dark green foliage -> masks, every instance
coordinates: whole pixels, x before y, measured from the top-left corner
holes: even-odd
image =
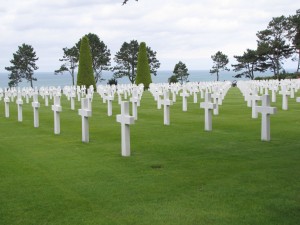
[[[126,4],[129,0],[124,0],[122,5]],[[135,0],[137,1],[139,0]]]
[[[211,70],[210,71],[211,74],[215,74],[216,72],[217,77],[217,81],[219,81],[219,73],[224,70],[228,71],[231,70],[226,67],[226,66],[229,62],[228,56],[224,54],[220,51],[219,50],[216,54],[211,56],[211,58],[213,61],[213,65]]]
[[[72,85],[75,85],[75,80],[74,82],[75,74],[75,70],[78,66],[79,52],[78,50],[75,46],[71,48],[63,48],[63,50],[64,54],[62,59],[60,59],[58,60],[63,62],[65,63],[61,65],[60,69],[56,70],[55,69],[55,74],[62,74],[65,72],[69,72],[72,78]]]
[[[149,88],[150,83],[152,83],[149,64],[147,54],[146,42],[141,42],[139,48],[138,58],[137,69],[137,74],[135,82],[137,85],[142,84],[144,84],[144,88],[147,89]]]
[[[300,77],[300,73],[289,73],[284,70],[282,70],[279,74],[279,75],[274,76],[270,76],[256,77],[255,80],[272,80],[277,79],[281,80],[286,79],[299,79]]]
[[[280,74],[279,73],[282,67],[283,60],[289,58],[293,53],[293,48],[286,42],[285,37],[285,27],[287,26],[287,22],[286,17],[282,16],[280,17],[276,17],[271,20],[268,25],[267,29],[257,32],[258,42],[257,40],[258,46],[257,50],[259,55],[265,57],[264,65],[271,69],[275,77]]]
[[[6,70],[10,72],[8,79],[10,80],[8,84],[11,88],[12,87],[18,86],[18,83],[22,81],[23,78],[30,82],[31,87],[33,87],[33,81],[34,81],[38,80],[34,77],[33,78],[34,70],[35,70],[39,69],[38,68],[35,63],[38,59],[34,50],[32,46],[23,43],[20,47],[19,45],[18,48],[17,52],[13,54],[13,59],[9,62],[13,65],[9,67],[5,67]]]
[[[289,16],[287,19],[287,25],[285,29],[286,29],[287,34],[286,36],[291,42],[295,52],[297,55],[297,57],[292,59],[298,61],[297,70],[295,71],[299,72],[300,68],[300,10],[297,10],[297,11],[296,15]]]
[[[231,66],[234,67],[233,71],[236,72],[241,72],[233,77],[237,78],[240,78],[244,76],[252,80],[254,79],[254,72],[262,72],[266,71],[267,68],[261,66],[263,65],[259,62],[261,62],[262,58],[263,57],[259,56],[256,50],[247,49],[242,56],[235,56],[233,57],[237,60],[238,64],[235,64]]]
[[[129,42],[131,43],[124,42],[121,47],[120,51],[117,52],[114,58],[114,62],[115,61],[117,65],[113,68],[114,73],[114,77],[117,78],[128,77],[131,83],[135,83],[137,69],[138,55],[139,45],[137,41],[133,40]],[[150,73],[156,76],[157,72],[157,70],[160,66],[159,62],[156,58],[156,52],[152,51],[150,47],[147,47],[147,51],[148,61],[150,68]]]
[[[175,75],[173,75],[169,77],[168,80],[169,84],[173,83],[177,83],[178,81],[177,76]]]
[[[85,85],[87,89],[88,88],[92,85],[94,86],[94,89],[96,89],[96,85],[93,73],[92,63],[92,59],[90,50],[89,41],[87,36],[84,36],[81,41],[79,59],[79,65],[77,79],[77,84],[78,86]]]
[[[184,63],[180,61],[175,65],[173,72],[173,74],[169,79],[169,83],[171,79],[172,80],[174,81],[176,80],[182,84],[185,82],[188,82],[188,75],[189,77],[188,69]]]
[[[111,55],[110,51],[105,44],[96,34],[90,33],[86,35],[84,35],[88,37],[92,60],[92,65],[94,73],[95,81],[96,82],[104,80],[102,77],[102,71],[105,70],[109,70],[110,68],[110,59]],[[76,47],[79,51],[81,43],[80,39],[76,45]]]
[[[110,78],[112,79],[109,79],[107,84],[110,85],[117,85],[118,81],[114,78]]]

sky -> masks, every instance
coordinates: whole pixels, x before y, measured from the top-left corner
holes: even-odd
[[[272,17],[294,15],[299,7],[299,1],[291,0],[176,0],[129,0],[127,4],[122,6],[123,0],[11,0],[0,3],[0,72],[6,72],[5,67],[11,65],[10,61],[20,45],[24,43],[31,45],[39,58],[37,65],[40,72],[51,72],[59,68],[61,64],[59,60],[63,55],[63,47],[72,47],[84,35],[90,33],[97,34],[110,50],[112,57],[111,64],[115,65],[113,58],[116,52],[120,50],[122,44],[131,40],[144,41],[153,50],[157,52],[157,57],[161,64],[160,70],[173,70],[175,64],[181,61],[186,64],[189,70],[206,70],[212,67],[211,55],[220,50],[230,58],[230,64],[235,64],[234,55],[242,55],[247,48],[256,49],[256,32],[265,29]],[[296,64],[288,60],[285,64],[285,68],[296,68]]]

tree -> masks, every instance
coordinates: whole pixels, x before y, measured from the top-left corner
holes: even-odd
[[[79,59],[79,63],[77,79],[77,84],[78,86],[85,85],[86,87],[87,88],[91,86],[92,84],[94,87],[94,89],[96,89],[96,85],[93,73],[92,63],[92,59],[90,50],[89,41],[87,36],[84,36],[81,40],[80,50]]]
[[[169,81],[174,81],[176,80],[182,84],[184,83],[182,82],[188,82],[188,75],[189,77],[188,69],[184,63],[180,61],[175,65],[173,72],[173,74],[169,79]]]
[[[169,84],[173,83],[177,83],[178,81],[177,76],[175,75],[171,75],[168,79]]]
[[[234,56],[234,57],[237,61],[239,63],[231,66],[234,67],[233,71],[236,72],[241,72],[233,77],[237,78],[240,78],[244,76],[252,80],[254,79],[254,72],[263,72],[267,69],[261,62],[261,60],[265,60],[260,56],[259,56],[256,50],[247,49],[246,52],[244,52],[242,56]]]
[[[110,61],[111,55],[110,51],[105,44],[96,34],[90,33],[86,35],[84,35],[88,37],[91,52],[92,60],[92,64],[95,78],[95,82],[101,81],[105,79],[102,78],[102,71],[105,70],[109,70],[110,68]],[[76,45],[76,46],[79,52],[81,41],[80,39]]]
[[[142,83],[143,85],[144,83],[144,88],[147,89],[149,88],[150,83],[152,83],[151,75],[150,72],[150,68],[148,60],[146,44],[145,42],[141,42],[139,48],[138,58],[137,69],[137,74],[135,82],[138,85]]]
[[[75,70],[78,66],[79,53],[77,48],[75,46],[71,48],[63,48],[63,50],[64,54],[62,59],[59,59],[59,61],[65,62],[65,63],[61,65],[60,69],[56,70],[55,69],[55,74],[62,74],[65,72],[69,72],[72,78],[72,85],[75,85],[75,80],[74,82],[75,74]]]
[[[35,62],[39,59],[36,57],[36,53],[31,45],[28,45],[23,43],[20,47],[19,45],[18,48],[17,52],[13,54],[13,59],[10,61],[13,65],[9,67],[5,67],[6,70],[11,72],[10,73],[8,78],[10,80],[8,84],[11,87],[18,86],[18,83],[22,81],[23,77],[24,78],[29,82],[30,82],[31,87],[33,87],[33,81],[34,81],[38,80],[33,76],[34,74],[34,70],[38,69]]]
[[[289,16],[287,19],[287,25],[285,28],[286,32],[287,32],[286,36],[290,42],[291,42],[295,52],[297,55],[297,57],[292,59],[298,61],[297,68],[296,72],[299,73],[300,67],[300,8],[298,11],[297,9],[296,15]]]
[[[229,62],[228,56],[224,54],[220,51],[219,50],[216,54],[211,56],[211,58],[213,61],[213,65],[211,70],[210,71],[211,75],[212,74],[216,73],[217,77],[217,81],[219,81],[219,73],[222,71],[226,70],[227,71],[231,71],[226,66]]]
[[[130,43],[124,42],[122,45],[120,49],[116,54],[114,58],[114,62],[115,61],[117,65],[111,69],[114,71],[114,78],[117,78],[128,77],[131,83],[134,83],[136,78],[136,72],[137,68],[138,56],[139,45],[137,41],[133,40],[129,42]],[[150,47],[147,47],[147,54],[149,62],[150,69],[150,73],[156,76],[157,72],[158,67],[159,69],[160,64],[158,60],[156,58],[156,52],[152,51]]]
[[[258,38],[258,46],[257,50],[259,55],[265,57],[265,65],[269,65],[268,66],[274,74],[274,76],[278,76],[282,68],[283,60],[289,58],[293,52],[293,48],[286,42],[285,37],[285,27],[287,26],[287,22],[286,17],[282,16],[280,17],[276,17],[271,20],[268,25],[267,29],[260,31],[256,34]]]
[[[129,0],[124,0],[122,5],[126,4]],[[139,0],[135,0],[137,1]]]

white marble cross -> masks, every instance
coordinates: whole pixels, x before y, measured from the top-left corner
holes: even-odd
[[[61,104],[60,101],[60,96],[55,96],[54,99],[54,105],[52,105],[52,109],[54,112],[54,134],[60,134],[60,113],[62,110]]]
[[[71,90],[70,96],[71,106],[71,110],[75,110],[75,104],[76,92],[73,90]]]
[[[213,98],[213,102],[215,105],[215,109],[214,107],[213,114],[215,115],[219,115],[219,108],[218,104],[220,98],[221,100],[221,97],[219,93],[213,93],[212,95],[211,93],[212,100]]]
[[[189,96],[189,95],[185,88],[183,88],[183,92],[179,95],[182,97],[182,109],[183,111],[187,111],[187,99]]]
[[[286,85],[282,85],[281,89],[282,90],[278,93],[282,95],[282,109],[284,110],[288,110],[288,96],[290,95],[290,91],[288,91]]]
[[[16,101],[17,106],[18,110],[18,121],[21,122],[23,121],[22,107],[23,103],[22,97],[20,91],[18,94],[18,97]]]
[[[137,111],[139,98],[138,97],[137,91],[135,88],[132,92],[132,98],[131,96],[130,101],[132,104],[132,115],[135,119],[136,121],[138,117],[138,115]]]
[[[107,101],[107,114],[108,116],[112,116],[112,103],[114,99],[114,96],[111,94],[106,96],[105,97]]]
[[[263,95],[262,98],[262,105],[260,106],[256,106],[256,111],[262,114],[261,131],[261,140],[264,141],[270,141],[270,115],[276,113],[277,109],[276,107],[270,107],[270,99],[269,95]]]
[[[121,123],[121,140],[122,156],[130,156],[130,125],[133,124],[134,124],[134,117],[129,115],[129,102],[125,101],[122,101],[121,106],[121,114],[117,115],[118,116],[116,118],[117,122]]]
[[[48,106],[48,101],[49,93],[47,90],[44,94],[45,106]]]
[[[10,98],[5,95],[4,101],[5,103],[5,117],[8,118],[9,118],[9,114],[10,114],[9,108]]]
[[[157,105],[157,109],[161,109],[161,100],[162,102],[161,97],[163,93],[160,91],[159,90],[156,94]]]
[[[250,98],[251,98],[252,104],[252,118],[258,118],[258,113],[256,109],[257,105],[258,105],[258,101],[261,101],[262,99],[262,97],[258,95],[257,94],[256,90],[254,90]]]
[[[88,143],[89,141],[89,123],[88,118],[92,116],[92,112],[90,108],[89,109],[88,100],[87,98],[81,98],[81,109],[78,110],[80,116],[82,116],[82,142],[84,142]]]
[[[34,115],[34,126],[35,128],[39,127],[39,114],[38,110],[40,106],[40,103],[38,101],[38,95],[39,94],[35,93],[33,95],[33,100],[32,104]]]
[[[272,102],[276,102],[276,94],[278,90],[278,87],[275,85],[274,84],[271,88],[272,98]]]
[[[205,102],[201,102],[200,104],[200,108],[204,108],[205,110],[205,130],[207,131],[211,131],[212,129],[212,110],[215,109],[216,105],[217,104],[212,103],[211,100],[211,93],[207,92],[205,94]]]
[[[170,125],[170,105],[174,104],[172,103],[174,102],[170,100],[169,97],[169,92],[167,89],[164,93],[164,98],[163,102],[164,108],[164,125]]]

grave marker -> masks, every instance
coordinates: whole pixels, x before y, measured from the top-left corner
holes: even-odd
[[[89,109],[88,100],[87,98],[81,98],[81,109],[78,110],[80,116],[82,116],[82,142],[84,142],[88,143],[89,141],[89,123],[88,118],[92,116],[92,112],[90,108]]]
[[[35,128],[39,127],[39,114],[38,110],[40,106],[40,103],[38,101],[38,95],[39,94],[35,93],[33,95],[33,100],[32,104],[34,115],[34,126]]]
[[[20,92],[19,91],[17,100],[16,102],[18,110],[18,121],[21,122],[22,122],[23,119],[22,114],[22,108],[23,102],[22,97]]]
[[[5,107],[5,117],[8,118],[9,118],[10,111],[9,110],[9,106],[10,100],[8,96],[7,98],[6,94],[4,99]]]
[[[60,101],[60,96],[55,96],[54,99],[54,105],[52,105],[52,109],[54,112],[54,134],[60,134],[60,113],[62,110],[61,104]]]
[[[130,125],[133,124],[134,124],[134,117],[129,115],[129,102],[125,101],[124,100],[121,104],[121,114],[117,115],[116,120],[117,118],[117,122],[121,123],[121,140],[122,156],[130,156]]]
[[[164,107],[164,125],[170,125],[170,105],[174,104],[173,103],[169,98],[169,92],[167,89],[164,93],[164,99],[163,103]]]
[[[284,85],[281,87],[281,91],[278,93],[282,95],[282,109],[284,110],[288,110],[288,96],[290,95],[290,91],[288,91],[286,85]]]
[[[201,102],[200,104],[200,108],[204,108],[205,112],[205,131],[211,131],[212,129],[212,110],[215,109],[216,105],[217,104],[212,103],[211,100],[211,93],[206,92],[205,95],[205,102]]]
[[[263,95],[262,98],[262,105],[260,106],[256,106],[256,111],[262,114],[261,131],[261,140],[264,141],[270,141],[270,115],[275,114],[277,110],[277,108],[275,107],[270,107],[270,99],[269,95]]]

